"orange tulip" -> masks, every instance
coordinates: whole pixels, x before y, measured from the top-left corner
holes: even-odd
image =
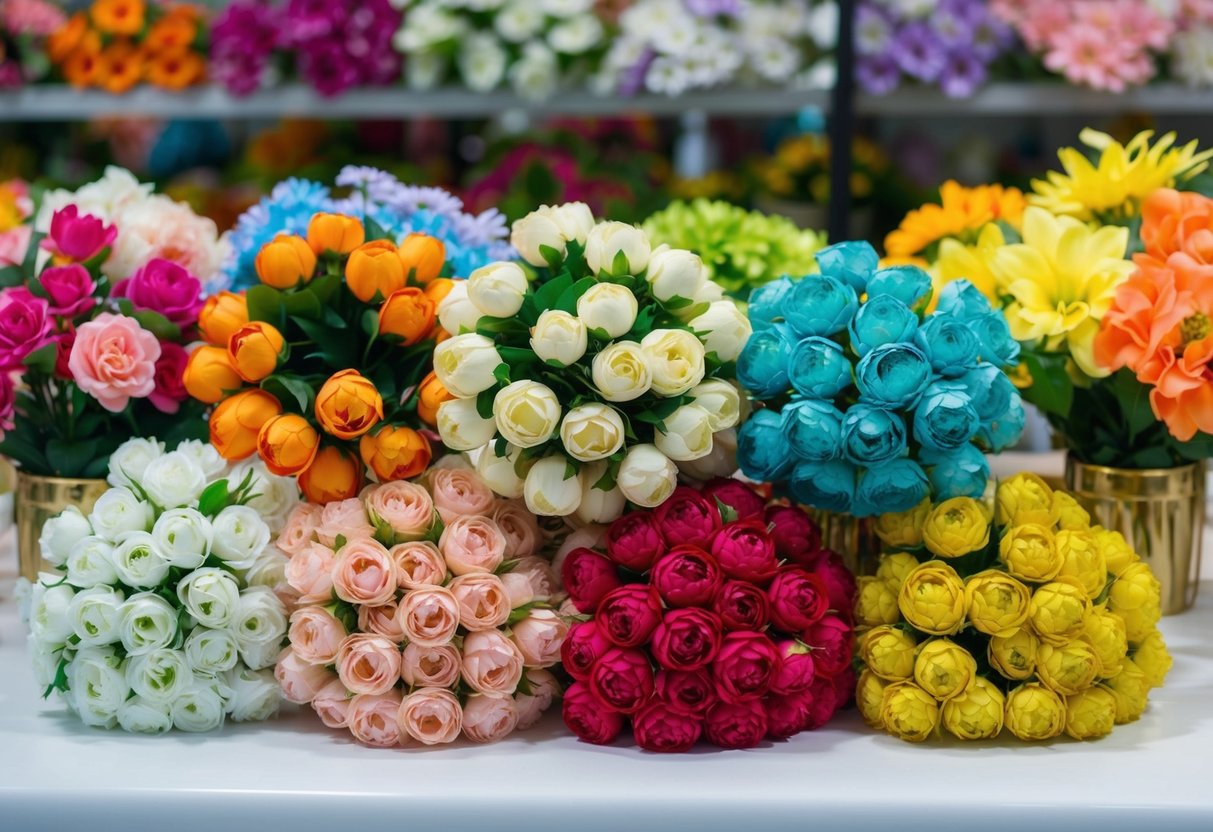
[[[257,449],[268,470],[277,476],[294,476],[311,466],[317,454],[319,446],[319,434],[302,415],[294,414],[285,414],[271,418],[265,422],[258,434]]]
[[[286,346],[284,336],[273,325],[260,321],[252,321],[235,331],[229,339],[228,352],[235,370],[245,381],[256,383],[273,373],[285,356]]]
[[[170,90],[180,90],[199,82],[204,79],[206,63],[202,56],[187,47],[171,47],[157,52],[152,55],[146,68],[147,81],[160,88]]]
[[[389,240],[376,240],[361,245],[352,252],[345,266],[345,278],[350,290],[360,301],[367,303],[377,298],[381,300],[405,286],[405,271],[394,245]]]
[[[445,247],[443,242],[432,236],[420,233],[410,233],[398,248],[398,255],[404,267],[406,277],[410,282],[427,285],[439,276],[445,264]]]
[[[383,427],[374,434],[367,433],[362,436],[359,443],[360,454],[364,463],[370,468],[380,482],[412,478],[421,474],[428,467],[432,457],[431,447],[424,436],[411,428],[387,425]]]
[[[209,422],[210,442],[225,460],[240,460],[249,456],[257,450],[259,432],[266,422],[282,413],[281,405],[276,397],[258,388],[243,391],[220,402],[213,410]]]
[[[314,275],[317,257],[305,239],[296,235],[279,234],[261,248],[255,259],[255,268],[258,276],[262,283],[277,289],[289,289],[311,280]]]
[[[355,218],[340,214],[324,213],[317,213],[310,220],[307,232],[307,240],[314,253],[318,256],[328,252],[347,254],[362,245],[365,239],[365,230],[361,222]]]
[[[443,402],[457,398],[448,391],[438,379],[436,374],[431,371],[422,381],[419,385],[417,411],[419,418],[432,427],[437,427],[437,410]]]
[[[125,93],[139,83],[143,75],[143,59],[138,49],[129,41],[117,40],[104,48],[100,56],[96,84],[111,94]]]
[[[207,404],[213,404],[243,387],[243,382],[236,370],[226,349],[207,345],[203,345],[196,348],[191,354],[183,375],[183,383],[188,393],[194,398]]]
[[[90,11],[93,24],[103,33],[122,36],[132,36],[137,34],[144,28],[145,10],[143,0],[95,0]]]
[[[325,432],[340,439],[354,439],[365,433],[381,421],[384,415],[382,399],[374,384],[354,370],[344,370],[335,374],[324,383],[315,399],[315,416]]]
[[[427,297],[437,306],[448,295],[455,285],[455,281],[449,278],[435,278],[424,287],[424,291]]]
[[[46,44],[47,53],[53,64],[61,64],[76,52],[84,43],[85,37],[89,30],[88,16],[82,12],[73,15],[53,33],[49,37]],[[97,44],[99,50],[99,38]]]
[[[298,475],[297,482],[308,503],[323,504],[357,497],[363,485],[363,467],[350,452],[332,445],[326,445],[320,449],[311,465]]]
[[[249,322],[246,296],[225,291],[209,297],[200,312],[198,327],[201,335],[209,344],[226,348],[233,333]]]
[[[436,309],[435,305],[419,288],[407,287],[391,293],[379,310],[379,332],[383,335],[395,335],[402,339],[405,346],[416,344],[429,335],[434,325]]]

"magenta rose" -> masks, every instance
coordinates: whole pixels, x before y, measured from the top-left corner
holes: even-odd
[[[613,590],[602,599],[595,614],[595,619],[605,637],[614,645],[627,648],[639,646],[647,642],[662,619],[662,609],[660,597],[655,589],[647,585],[631,584]]]
[[[761,701],[766,713],[768,722],[767,736],[772,739],[787,739],[805,730],[811,718],[812,696],[806,691],[787,694],[773,694]]]
[[[800,638],[812,648],[814,660],[818,668],[827,675],[834,676],[850,665],[853,652],[853,629],[849,623],[837,615],[831,614],[824,617],[802,633]]]
[[[825,615],[829,607],[828,591],[821,578],[797,566],[782,568],[766,589],[771,609],[771,621],[775,628],[786,633],[797,633],[813,625]]]
[[[674,548],[660,558],[652,568],[650,580],[667,605],[674,607],[705,606],[710,604],[721,586],[723,578],[721,571],[715,560],[708,553],[694,546],[685,545]]]
[[[106,225],[103,220],[88,214],[81,215],[77,206],[72,204],[53,213],[49,235],[42,242],[43,248],[68,259],[81,262],[88,261],[114,242],[118,230],[112,225]]]
[[[150,260],[130,277],[116,284],[113,291],[114,297],[129,299],[135,308],[157,312],[184,330],[195,324],[203,304],[200,281],[180,264],[160,258]]]
[[[622,516],[610,525],[605,538],[608,556],[616,563],[635,572],[646,572],[653,563],[668,548],[652,514],[645,512],[633,512]]]
[[[718,699],[715,692],[715,687],[710,675],[706,669],[691,671],[659,670],[655,680],[655,696],[671,708],[693,715],[702,716]]]
[[[739,749],[757,747],[766,736],[768,728],[768,718],[762,703],[757,701],[739,703],[720,702],[709,711],[705,723],[705,733],[708,740],[719,747],[727,749]]]
[[[728,577],[763,585],[774,577],[779,567],[772,541],[761,521],[739,521],[726,526],[716,533],[711,543],[710,552],[716,559],[724,573]]]
[[[827,589],[829,597],[829,608],[850,622],[857,590],[857,586],[854,575],[846,566],[841,556],[831,550],[823,550],[809,570],[820,577]]]
[[[69,364],[70,356],[76,337],[76,330],[70,326],[67,330],[51,336],[50,341],[56,345],[56,357],[54,374],[57,378],[67,381],[74,380]]]
[[[815,659],[812,649],[794,640],[788,640],[778,643],[777,648],[781,660],[777,671],[771,681],[771,692],[778,694],[788,694],[806,691],[815,680],[816,670]]]
[[[155,388],[148,398],[155,408],[163,413],[174,414],[179,410],[181,402],[189,397],[183,382],[183,374],[189,359],[188,353],[178,344],[171,342],[161,342],[161,357],[156,361],[154,374]]]
[[[632,717],[633,732],[637,745],[644,750],[662,753],[681,753],[690,750],[700,738],[703,729],[701,719],[673,709],[661,702],[653,702]]]
[[[48,267],[39,274],[39,281],[49,297],[49,309],[52,314],[68,318],[73,318],[92,309],[97,303],[93,295],[96,286],[88,270],[77,263],[63,266]]]
[[[779,670],[780,657],[774,643],[765,635],[755,632],[732,632],[725,636],[712,668],[718,696],[726,702],[735,703],[758,699],[768,691]]]
[[[642,650],[613,648],[603,655],[595,664],[589,679],[589,687],[601,706],[623,713],[631,714],[643,707],[653,695],[655,682],[648,656]]]
[[[706,667],[718,654],[722,641],[722,628],[718,615],[696,607],[669,611],[652,634],[651,650],[654,658],[662,668],[670,670],[690,671]]]
[[[841,709],[851,702],[856,688],[857,677],[853,667],[849,665],[832,678],[835,695],[835,710]]]
[[[757,631],[766,627],[770,621],[770,606],[765,592],[755,585],[741,581],[730,580],[723,583],[714,600],[713,609],[720,618],[725,630],[748,630]]]
[[[9,370],[19,368],[24,360],[32,351],[41,346],[52,327],[47,301],[32,295],[29,290],[21,286],[3,290],[0,294],[0,369]]]
[[[718,501],[733,509],[739,520],[763,518],[766,500],[748,485],[738,480],[730,478],[717,478],[705,484],[701,490],[702,495],[713,502]]]
[[[581,740],[592,744],[605,745],[614,741],[623,728],[624,720],[620,714],[607,709],[595,696],[587,685],[581,682],[575,682],[564,692],[562,709],[564,722],[568,729]]]
[[[591,620],[575,623],[570,629],[561,647],[561,661],[563,666],[574,679],[581,681],[587,681],[595,662],[613,646],[606,638],[596,622]]]
[[[806,725],[806,730],[814,730],[826,724],[832,717],[842,702],[835,687],[833,680],[820,675],[809,688],[808,693],[810,698],[809,719]]]
[[[656,525],[669,546],[687,545],[702,546],[707,545],[717,530],[721,528],[722,522],[720,511],[716,503],[693,488],[683,486],[676,489],[670,497],[654,510]]]
[[[765,519],[775,546],[778,557],[801,565],[810,565],[821,548],[820,528],[803,510],[792,506],[770,506],[765,513]]]
[[[574,604],[582,613],[593,613],[606,595],[622,585],[614,563],[607,557],[590,549],[580,548],[575,549],[566,556],[561,568],[561,573],[564,586]]]
[[[0,438],[2,440],[4,431],[11,430],[14,426],[15,390],[11,374],[0,370]]]

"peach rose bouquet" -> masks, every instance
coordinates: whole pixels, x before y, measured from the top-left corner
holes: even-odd
[[[536,518],[517,502],[498,498],[476,472],[463,468],[434,468],[418,481],[393,480],[369,486],[357,497],[324,505],[304,504],[294,510],[276,545],[289,556],[284,578],[300,600],[289,620],[289,648],[280,658],[275,671],[286,700],[311,705],[326,727],[348,729],[360,743],[381,747],[446,744],[462,735],[476,742],[492,742],[535,723],[561,691],[550,668],[557,663],[568,625],[557,609],[564,596],[555,572],[543,555],[544,539]]]

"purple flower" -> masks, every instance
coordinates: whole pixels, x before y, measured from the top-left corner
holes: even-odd
[[[301,77],[307,81],[323,96],[335,96],[356,85],[359,79],[357,62],[347,54],[339,44],[331,42],[321,42],[299,51],[298,66]]]
[[[921,22],[906,24],[896,35],[891,52],[892,57],[906,74],[925,82],[934,82],[943,71],[947,59],[939,38],[928,24]]]
[[[623,96],[630,97],[639,93],[644,87],[645,80],[648,70],[656,55],[653,49],[646,47],[640,58],[635,64],[624,71],[621,78],[619,92]]]
[[[883,10],[869,3],[863,3],[857,8],[854,26],[855,34],[855,49],[860,56],[879,56],[887,51],[893,35],[893,24]]]
[[[689,12],[697,17],[706,18],[718,16],[725,16],[738,19],[742,14],[742,6],[740,0],[684,0],[684,5]]]
[[[971,47],[974,53],[981,59],[987,63],[994,60],[1001,53],[1010,47],[1014,39],[1012,29],[1002,21],[990,14],[986,14],[983,19],[977,22],[972,28]]]
[[[280,18],[276,8],[255,0],[238,0],[226,7],[216,19],[211,31],[210,74],[234,95],[248,95],[259,87],[273,52],[279,45]]]
[[[961,47],[972,40],[974,26],[978,21],[971,20],[965,9],[964,4],[954,2],[941,4],[929,23],[943,45],[950,47]]]
[[[939,80],[940,86],[945,95],[952,98],[963,98],[972,95],[987,79],[987,65],[972,50],[958,49],[949,54]]]
[[[895,61],[888,55],[878,55],[869,57],[860,57],[856,66],[856,79],[866,92],[873,95],[885,95],[896,89],[900,85],[901,70]]]
[[[352,4],[330,0],[289,0],[285,9],[284,19],[287,44],[296,47],[311,45],[310,41],[339,36],[348,14],[348,6]]]

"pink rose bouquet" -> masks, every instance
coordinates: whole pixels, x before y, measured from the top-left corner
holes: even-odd
[[[588,618],[571,626],[561,650],[564,669],[575,680],[563,698],[564,723],[581,739],[594,744],[613,743],[629,721],[637,745],[653,752],[688,752],[701,738],[721,748],[751,748],[766,739],[784,739],[821,726],[851,697],[851,613],[856,583],[837,554],[823,548],[816,524],[797,507],[767,503],[743,483],[723,480],[707,484],[702,491],[682,486],[655,510],[626,513],[608,528],[601,549],[575,548],[562,562],[562,577],[572,604]]]
[[[549,668],[558,664],[568,625],[555,609],[563,599],[555,572],[541,554],[545,539],[534,516],[517,502],[499,499],[475,472],[464,469],[433,469],[420,481],[393,481],[368,487],[358,499],[298,507],[278,538],[278,546],[290,556],[284,577],[300,598],[289,624],[290,648],[279,658],[276,673],[287,700],[312,706],[326,727],[348,729],[360,743],[375,746],[446,744],[462,735],[476,742],[492,742],[536,722],[561,691]]]

